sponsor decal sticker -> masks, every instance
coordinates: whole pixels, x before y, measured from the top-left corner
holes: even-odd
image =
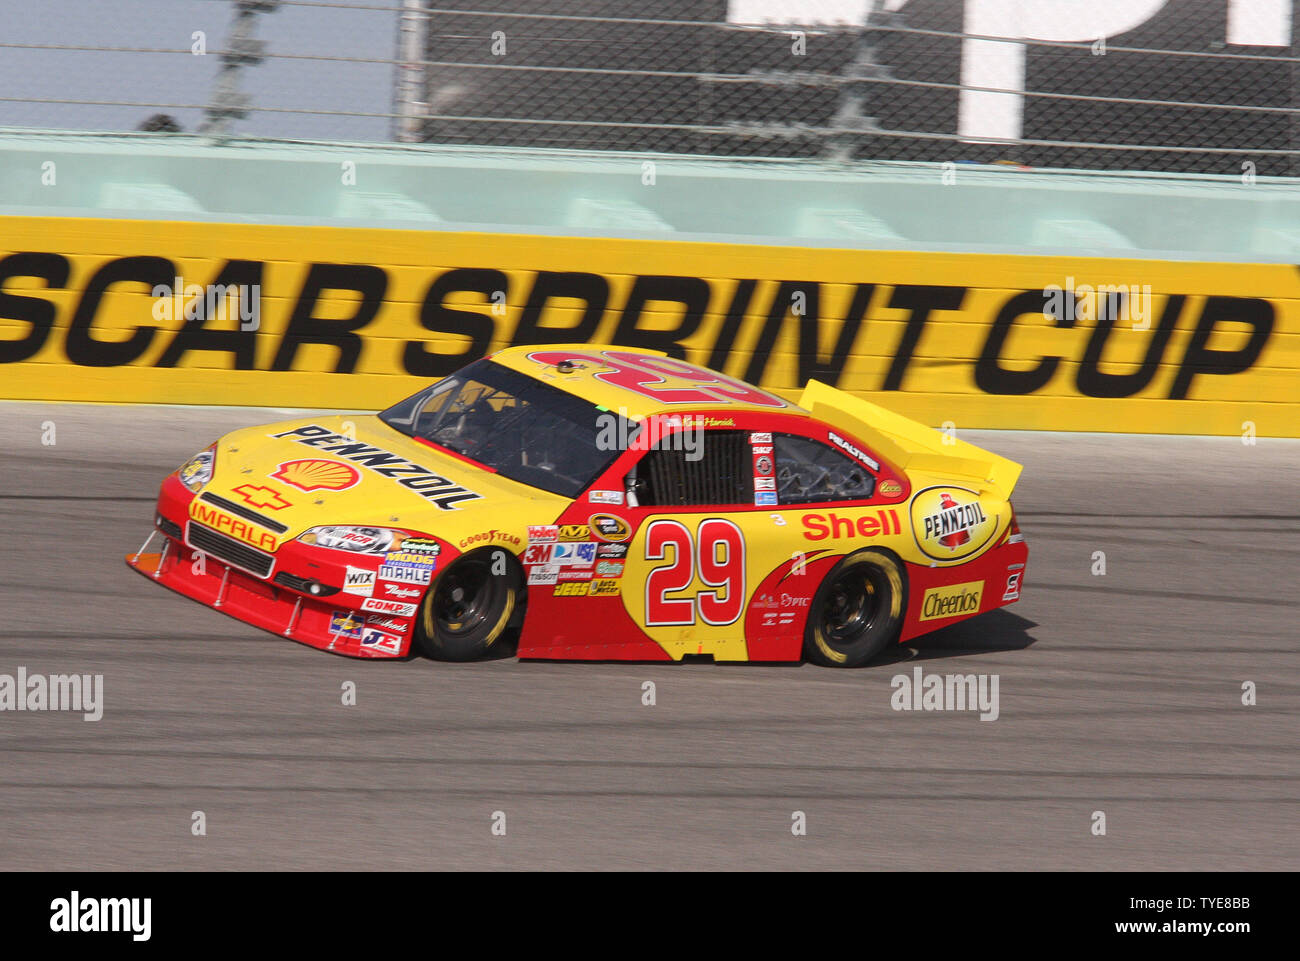
[[[411,554],[418,554],[436,557],[441,553],[441,545],[435,540],[427,538],[413,537],[405,537],[399,546],[402,551]]]
[[[590,582],[588,594],[591,596],[610,596],[619,594],[619,581],[612,579],[597,579]]]
[[[591,537],[591,531],[588,525],[573,524],[559,526],[558,541],[565,542],[588,541]]]
[[[592,503],[620,506],[624,504],[624,491],[602,490],[593,490],[589,492],[589,502]]]
[[[838,447],[855,459],[867,466],[872,470],[877,472],[881,469],[879,463],[853,444],[833,432],[828,432],[828,438],[832,444]]]
[[[984,580],[931,589],[923,596],[919,621],[926,621],[949,618],[976,613],[980,608]]]
[[[564,583],[558,583],[554,589],[553,596],[558,597],[564,597],[587,596],[588,582],[568,582]]]
[[[803,537],[808,540],[837,539],[885,536],[901,534],[901,526],[897,510],[891,508],[870,510],[854,515],[848,515],[832,512],[828,514],[816,513],[804,514],[801,519],[804,528]]]
[[[903,491],[902,485],[896,481],[888,480],[884,480],[879,483],[878,492],[881,496],[892,497],[901,495]]]
[[[402,634],[406,633],[408,629],[408,623],[394,618],[375,615],[369,615],[366,619],[366,623],[367,627],[374,627]]]
[[[395,480],[399,484],[425,498],[442,510],[457,510],[456,504],[462,501],[480,499],[481,495],[437,474],[422,466],[381,448],[353,441],[326,428],[313,424],[270,435],[275,438],[287,439],[362,465],[375,474]],[[323,460],[316,463],[340,467],[355,471],[349,464]],[[321,489],[339,490],[345,487],[327,486],[321,488],[303,487],[304,490]],[[321,477],[306,478],[307,483],[320,483]],[[329,482],[336,483],[341,477]]]
[[[614,561],[598,560],[596,564],[595,573],[597,577],[617,578],[622,577],[624,571],[625,561]]]
[[[400,652],[402,640],[400,636],[371,628],[367,628],[361,638],[361,645],[375,652],[396,655]]]
[[[363,619],[354,613],[342,611],[333,611],[331,617],[329,631],[332,634],[353,639],[359,639],[362,635],[364,624]]]
[[[349,565],[346,569],[343,590],[348,593],[360,596],[371,596],[376,582],[376,574],[374,570],[354,567]]]
[[[593,536],[607,542],[620,542],[627,541],[631,536],[631,529],[627,522],[620,518],[607,514],[593,514],[589,519],[590,531]]]
[[[773,444],[771,432],[752,432],[749,436],[750,445],[765,444]]]
[[[590,581],[593,576],[593,569],[590,567],[583,568],[577,567],[564,567],[562,568],[557,568],[557,581],[561,582],[572,581]]]
[[[556,545],[552,543],[537,543],[528,545],[522,556],[521,561],[525,566],[534,565],[548,565],[552,563]]]
[[[232,489],[232,493],[236,494],[246,503],[253,507],[261,509],[281,510],[293,505],[272,487],[255,485],[245,483]]]
[[[506,532],[493,529],[475,534],[461,540],[458,545],[463,549],[468,548],[476,544],[504,543],[516,547],[522,545],[519,536]]]
[[[764,492],[756,491],[754,503],[759,506],[777,506],[777,494],[774,492]]]
[[[304,492],[329,491],[342,491],[355,486],[360,480],[360,473],[355,467],[337,461],[321,459],[300,459],[281,463],[276,471],[268,475]]]
[[[396,561],[390,561],[381,565],[378,571],[378,575],[382,580],[428,586],[431,582],[434,564],[421,564]]]
[[[530,544],[539,543],[553,543],[559,540],[559,527],[555,525],[544,525],[540,526],[528,526],[527,531],[528,540]]]
[[[596,554],[597,558],[626,558],[628,551],[628,545],[625,543],[598,543]]]
[[[394,598],[402,598],[407,599],[419,597],[422,593],[418,589],[399,586],[392,584],[385,584],[383,587],[383,593],[385,597]]]
[[[206,526],[266,552],[275,552],[278,543],[275,535],[208,506],[196,498],[190,503],[190,515],[193,520]]]
[[[404,617],[413,617],[417,611],[417,605],[408,603],[371,597],[364,600],[361,606],[365,611]]]
[[[921,551],[933,559],[942,560],[961,559],[975,554],[990,541],[996,528],[996,518],[988,516],[974,491],[953,487],[931,487],[917,493],[912,499],[910,511],[914,534]]]
[[[528,579],[528,585],[553,585],[557,583],[559,568],[553,565],[541,565],[533,567],[529,572]]]
[[[595,559],[596,544],[592,542],[584,543],[562,543],[555,546],[553,561],[557,566],[591,567]]]
[[[1020,583],[1023,573],[1021,570],[1008,574],[1005,589],[1002,600],[1007,601],[1011,601],[1019,599],[1020,593]]]
[[[771,477],[766,477],[756,476],[754,479],[754,487],[756,491],[775,491],[775,478]]]

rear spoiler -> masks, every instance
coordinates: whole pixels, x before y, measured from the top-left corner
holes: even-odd
[[[965,480],[988,491],[1005,500],[1009,498],[1022,470],[1021,465],[969,443],[943,434],[918,422],[818,381],[809,380],[798,403],[816,418],[856,436],[896,467],[904,471],[921,471],[950,476],[955,480]]]

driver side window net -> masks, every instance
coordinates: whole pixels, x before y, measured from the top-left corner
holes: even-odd
[[[634,491],[640,506],[691,506],[753,503],[753,488],[751,450],[744,431],[705,431],[696,450],[673,449],[673,436],[666,437],[656,447],[648,451],[636,466]]]
[[[865,467],[823,443],[798,435],[778,434],[774,438],[778,497],[780,505],[790,505],[871,498],[874,491],[875,478]]]

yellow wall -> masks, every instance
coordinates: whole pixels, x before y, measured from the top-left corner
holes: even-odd
[[[379,409],[489,350],[517,343],[588,341],[658,347],[680,343],[687,357],[795,398],[807,376],[825,380],[935,426],[1238,434],[1252,425],[1261,436],[1300,436],[1300,274],[1295,266],[908,252],[880,252],[653,241],[290,226],[0,217],[0,398]],[[260,286],[259,329],[239,332],[239,318],[195,320],[191,349],[176,355],[184,316],[156,316],[185,302],[154,299],[152,285],[219,283],[226,280]],[[1119,285],[1151,292],[1147,330],[1133,307],[1101,338],[1093,300],[1078,300],[1073,322],[1044,317],[1044,287],[1070,285]],[[322,283],[370,290],[323,288],[313,307],[305,287],[312,273]],[[95,308],[95,291],[117,271]],[[1101,356],[1087,357],[1094,337]]]

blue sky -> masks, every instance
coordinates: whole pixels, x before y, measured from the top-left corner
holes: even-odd
[[[217,57],[188,54],[194,31],[205,31],[209,52],[223,47],[233,19],[232,4],[225,0],[0,0],[0,42],[182,49],[182,54],[124,53],[0,48],[0,97],[207,104],[219,65]],[[310,107],[377,113],[392,113],[393,66],[380,64],[271,60],[243,72],[242,87],[258,106]],[[257,36],[266,42],[269,52],[393,59],[396,51],[398,13],[391,11],[286,6],[258,18]],[[186,131],[194,131],[203,118],[199,109],[20,103],[0,101],[0,126],[98,130],[130,130],[154,112],[176,115]],[[389,140],[391,125],[388,119],[256,113],[238,122],[237,131],[253,135],[340,140]],[[346,0],[359,7],[397,7],[401,0]]]

